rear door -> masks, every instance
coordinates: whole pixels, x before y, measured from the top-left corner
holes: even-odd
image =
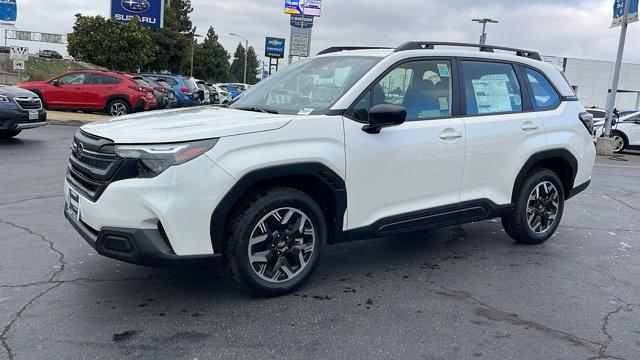
[[[48,105],[52,107],[77,108],[84,108],[82,96],[86,81],[90,74],[86,72],[74,72],[76,73],[67,74],[55,79],[55,85],[51,86],[48,92],[47,101]]]
[[[523,165],[532,154],[547,149],[547,142],[542,121],[533,108],[528,93],[528,89],[518,67],[511,63],[478,59],[460,60],[460,66],[462,77],[461,87],[464,98],[463,105],[465,115],[464,119],[467,145],[465,160],[464,177],[461,190],[461,202],[480,202],[498,205],[510,204],[512,192],[516,177]]]
[[[465,149],[465,133],[463,120],[455,115],[459,110],[455,107],[458,90],[452,59],[428,59],[409,60],[394,67],[368,90],[347,114],[345,121],[345,143],[346,149],[348,208],[348,228],[370,228],[379,235],[455,223],[459,204],[459,193],[463,170]],[[397,126],[385,128],[378,134],[370,134],[362,130],[367,121],[369,108],[379,103],[389,103],[404,106],[408,111],[406,123]]]
[[[104,109],[106,106],[106,99],[115,92],[117,85],[123,80],[109,75],[96,73],[91,73],[87,81],[82,94],[84,103],[85,103],[87,108],[96,109]]]

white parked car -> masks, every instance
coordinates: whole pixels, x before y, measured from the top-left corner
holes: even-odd
[[[615,140],[616,144],[614,148],[614,152],[618,153],[628,149],[636,149],[640,148],[640,111],[634,112],[628,112],[621,113],[621,116],[616,120],[615,124],[612,128],[611,134],[611,138]],[[603,136],[605,128],[604,127],[604,121],[602,121],[602,125],[596,124],[596,137]]]
[[[275,295],[288,293],[305,283],[320,263],[327,244],[385,236],[500,217],[507,234],[522,244],[541,244],[551,237],[560,223],[566,201],[588,187],[596,155],[590,132],[592,121],[559,71],[531,51],[484,46],[481,51],[438,49],[442,43],[409,42],[396,49],[329,49],[292,65],[263,81],[228,108],[207,107],[173,111],[169,114],[143,113],[83,126],[74,137],[65,187],[65,215],[72,225],[99,254],[131,263],[162,266],[180,262],[207,262],[217,255],[232,278],[258,294]],[[477,48],[474,44],[443,44]]]

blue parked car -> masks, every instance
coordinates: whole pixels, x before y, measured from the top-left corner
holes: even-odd
[[[194,88],[194,84],[185,78],[179,75],[165,74],[142,74],[143,76],[147,76],[153,78],[159,78],[165,80],[170,85],[171,85],[176,94],[178,106],[183,107],[187,106],[200,105],[199,89]]]
[[[238,84],[218,84],[218,86],[227,91],[231,93],[231,99],[234,99],[245,91],[245,89]]]

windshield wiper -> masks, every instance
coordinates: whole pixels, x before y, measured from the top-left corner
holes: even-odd
[[[236,107],[236,109],[246,111],[260,112],[264,113],[275,114],[279,114],[279,112],[277,110],[269,109],[258,107]]]

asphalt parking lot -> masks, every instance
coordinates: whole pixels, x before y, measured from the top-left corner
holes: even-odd
[[[413,235],[345,244],[328,248],[323,264],[309,285],[293,295],[270,299],[252,298],[227,279],[218,263],[208,269],[148,269],[99,257],[72,229],[63,216],[62,188],[71,138],[76,128],[68,126],[51,126],[22,133],[17,139],[0,143],[0,359],[114,359],[128,357],[150,359],[281,358],[336,359],[476,359],[572,359],[639,358],[640,337],[640,154],[628,154],[612,159],[599,157],[590,189],[568,203],[559,233],[543,246],[518,246],[503,232],[499,221],[488,221]]]

